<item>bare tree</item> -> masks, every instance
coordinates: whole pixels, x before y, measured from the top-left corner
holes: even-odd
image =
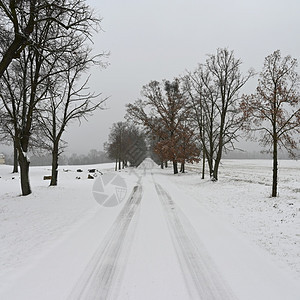
[[[189,96],[190,103],[194,124],[198,129],[198,135],[202,150],[202,161],[203,165],[202,170],[202,179],[204,179],[205,165],[205,161],[207,160],[209,168],[210,176],[213,177],[214,164],[214,160],[217,149],[218,129],[219,128],[218,117],[219,112],[217,108],[218,90],[212,78],[204,65],[199,65],[197,69],[193,72],[184,77],[185,87]]]
[[[233,51],[226,49],[217,49],[217,53],[208,57],[205,64],[199,65],[195,72],[188,74],[185,78],[185,85],[190,97],[190,104],[193,109],[202,145],[203,150],[207,159],[212,180],[218,180],[218,171],[223,152],[230,148],[234,148],[234,141],[237,140],[239,131],[241,128],[243,119],[239,109],[240,100],[239,91],[253,75],[253,71],[249,71],[247,75],[243,76],[240,70],[241,60],[235,59]]]
[[[25,61],[25,53],[22,53],[19,60],[11,64],[10,68],[6,70],[0,82],[0,87],[2,91],[0,94],[0,98],[2,105],[0,112],[0,129],[5,136],[5,142],[9,145],[13,145],[14,160],[13,161],[13,173],[18,173],[18,141],[20,132],[18,129],[25,121],[24,119],[22,124],[22,119],[26,114],[28,107],[25,103],[26,95],[29,90],[29,81],[27,81],[28,71],[28,65]],[[48,150],[47,146],[39,136],[39,128],[34,121],[31,128],[31,136],[29,146],[32,151],[44,149]],[[39,97],[37,94],[37,100]]]
[[[94,18],[90,9],[80,0],[76,1],[54,1],[45,11],[45,15],[34,16],[36,21],[35,25],[30,35],[30,44],[28,45],[18,53],[19,58],[15,61],[9,69],[5,68],[5,78],[1,78],[7,87],[6,79],[9,78],[11,72],[16,72],[16,76],[20,78],[19,96],[2,99],[6,110],[14,126],[16,147],[18,151],[18,157],[21,174],[21,186],[23,195],[27,195],[31,193],[29,178],[29,168],[28,151],[33,130],[38,125],[38,107],[41,103],[48,100],[49,83],[48,79],[66,70],[60,57],[65,53],[69,53],[76,52],[76,42],[80,34],[91,35],[91,24],[97,25],[97,19]],[[40,1],[24,1],[25,4],[31,4],[48,5],[48,2]],[[18,23],[24,27],[27,21],[26,16],[18,18]],[[10,1],[15,5],[23,2],[19,1]],[[20,5],[20,15],[23,12]],[[15,107],[19,107],[18,111]]]
[[[101,95],[89,92],[87,85],[89,77],[81,84],[78,85],[78,82],[83,73],[87,71],[91,65],[96,64],[101,65],[101,55],[91,56],[91,50],[84,46],[84,39],[78,39],[78,44],[76,48],[76,52],[64,54],[62,59],[65,66],[57,75],[49,78],[47,95],[49,99],[46,104],[42,103],[38,110],[40,116],[39,121],[43,132],[49,141],[52,154],[52,173],[50,185],[56,187],[58,176],[58,160],[60,155],[63,151],[65,144],[62,140],[62,136],[70,122],[74,120],[80,121],[83,119],[87,120],[88,116],[98,109],[104,109],[101,105],[107,99],[103,99],[93,102]]]
[[[278,149],[286,149],[290,155],[294,155],[293,151],[297,149],[296,135],[300,133],[300,110],[299,77],[296,71],[297,61],[290,56],[282,57],[279,49],[266,57],[255,94],[244,96],[241,106],[245,118],[247,122],[245,128],[249,132],[260,132],[259,142],[273,154],[273,172],[272,197],[277,197],[278,173]]]
[[[20,58],[16,62],[12,64],[11,68],[6,71],[2,79],[6,86],[11,91],[11,96],[7,98],[2,98],[4,105],[13,125],[13,135],[14,145],[18,152],[18,160],[20,165],[22,194],[27,195],[31,193],[31,190],[29,180],[29,164],[28,153],[33,130],[37,124],[37,120],[36,107],[39,102],[46,100],[47,88],[43,83],[45,75],[49,69],[44,67],[44,57],[41,53],[30,47],[27,47],[27,49],[23,51]],[[20,80],[19,81],[20,85],[18,89],[13,90],[14,86],[11,75],[9,75],[16,71],[15,76],[19,76]]]

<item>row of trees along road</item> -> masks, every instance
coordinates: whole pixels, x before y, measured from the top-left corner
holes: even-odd
[[[165,81],[161,82],[153,81],[143,87],[141,92],[142,98],[127,106],[127,118],[135,123],[143,126],[151,137],[156,151],[162,163],[168,160],[172,160],[174,173],[178,173],[177,162],[181,162],[181,171],[184,171],[184,163],[198,161],[201,153],[203,161],[202,179],[204,178],[205,166],[205,161],[207,161],[212,180],[218,180],[219,166],[224,152],[235,149],[235,143],[244,132],[249,136],[249,132],[262,132],[261,136],[255,134],[251,137],[259,140],[273,155],[273,181],[272,196],[277,197],[278,165],[278,149],[285,148],[292,156],[297,148],[297,141],[300,131],[300,114],[299,77],[296,71],[297,61],[289,56],[282,58],[279,50],[266,57],[264,66],[259,79],[256,93],[249,95],[241,95],[241,90],[250,78],[256,74],[250,69],[245,76],[241,71],[241,60],[235,58],[233,52],[226,49],[217,49],[216,54],[209,55],[205,63],[201,64],[193,71],[179,78],[175,78],[173,82]]]
[[[156,150],[162,161],[172,160],[174,173],[178,173],[177,162],[181,162],[181,171],[184,171],[185,162],[199,161],[200,150],[202,150],[204,161],[207,160],[212,178],[218,181],[218,171],[223,151],[230,147],[234,147],[233,142],[237,139],[238,131],[242,125],[242,115],[239,109],[240,98],[239,91],[253,74],[250,70],[246,76],[242,76],[240,69],[241,61],[234,58],[233,52],[230,52],[226,49],[218,49],[216,55],[210,55],[204,64],[199,65],[197,69],[180,78],[175,79],[172,83],[165,81],[161,84],[155,80],[143,87],[142,92],[143,100],[138,100],[133,104],[128,104],[127,109],[128,117],[148,128],[157,139]]]
[[[87,88],[88,80],[82,82],[80,78],[92,65],[102,66],[101,59],[104,54],[92,56],[90,47],[88,45],[93,33],[99,28],[100,19],[96,18],[92,10],[81,0],[37,1],[39,0],[15,1],[0,1],[1,33],[0,48],[1,52],[0,73],[0,99],[1,129],[3,134],[12,141],[20,168],[22,194],[27,195],[31,193],[29,178],[29,161],[27,156],[30,148],[43,148],[52,151],[52,176],[51,185],[57,185],[57,178],[58,158],[63,149],[62,135],[70,121],[85,118],[96,109],[101,108],[101,104],[104,100],[93,101],[99,96],[90,92]]]

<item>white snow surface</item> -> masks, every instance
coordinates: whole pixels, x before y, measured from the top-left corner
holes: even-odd
[[[161,171],[149,158],[137,169],[130,168],[115,173],[113,163],[91,166],[65,166],[59,168],[59,186],[49,187],[49,181],[43,181],[43,175],[50,175],[50,167],[31,167],[30,172],[32,195],[21,197],[19,175],[11,174],[12,166],[0,165],[0,299],[204,299],[295,300],[300,298],[300,161],[279,161],[279,197],[271,198],[272,160],[223,160],[218,181],[213,183],[207,178],[202,180],[200,175],[201,165],[188,165],[186,174],[173,175],[171,167]],[[128,194],[120,205],[113,207],[101,207],[92,196],[93,183],[101,177],[101,173],[97,172],[94,180],[87,178],[89,168],[95,168],[103,173],[118,174],[125,179]]]

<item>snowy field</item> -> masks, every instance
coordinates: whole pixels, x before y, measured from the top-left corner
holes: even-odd
[[[187,166],[187,174],[172,175],[172,169],[161,170],[148,161],[137,170],[126,169],[119,173],[126,183],[127,191],[126,198],[120,205],[110,208],[99,205],[92,195],[93,184],[103,176],[98,171],[96,179],[88,179],[88,168],[95,168],[105,174],[115,174],[112,164],[89,166],[66,166],[59,169],[59,187],[49,187],[49,181],[43,181],[43,175],[50,175],[50,167],[32,167],[30,173],[33,194],[21,198],[18,175],[11,174],[11,166],[0,165],[0,299],[205,299],[262,299],[300,299],[300,161],[279,161],[279,198],[270,198],[271,188],[272,162],[267,160],[223,160],[218,183],[200,179],[200,166],[192,165]],[[84,170],[78,174],[77,169]]]
[[[279,197],[275,198],[270,197],[272,188],[272,160],[223,160],[220,170],[220,180],[216,184],[207,180],[201,180],[193,174],[201,171],[201,166],[190,165],[188,168],[189,173],[185,176],[176,177],[175,181],[188,193],[195,197],[199,203],[211,212],[225,219],[241,232],[250,240],[260,247],[266,250],[276,262],[281,262],[282,266],[286,266],[293,274],[294,278],[300,280],[300,161],[285,160],[279,161],[279,176],[278,189]]]

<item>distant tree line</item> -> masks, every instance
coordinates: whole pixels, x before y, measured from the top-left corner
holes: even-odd
[[[63,166],[70,165],[84,165],[104,163],[108,163],[114,161],[107,156],[106,152],[93,149],[86,154],[79,154],[73,153],[69,155],[66,154],[60,155],[58,163]],[[30,155],[30,166],[47,166],[51,165],[52,161],[52,153],[45,153],[43,154],[34,154]],[[9,165],[13,165],[14,160],[11,154],[4,153],[5,163]]]
[[[107,155],[105,151],[95,150],[97,149],[91,149],[88,154],[79,154],[79,155],[75,153],[71,154],[70,156],[64,155],[61,162],[59,163],[64,164],[73,165],[87,165],[92,164],[107,163],[112,162],[112,158],[111,160]]]
[[[251,150],[243,151],[239,150],[236,150],[230,151],[224,154],[224,158],[229,159],[272,159],[272,155],[273,154],[268,151],[255,151]],[[278,155],[278,159],[285,160],[289,160],[293,159],[289,154],[289,153],[285,151],[281,151]],[[296,151],[295,154],[298,157],[300,157],[300,151]]]
[[[58,162],[59,164],[64,166],[69,165],[86,165],[104,163],[112,162],[112,160],[111,159],[107,157],[106,153],[103,151],[98,150],[94,149],[92,149],[86,154],[79,154],[73,153],[69,155],[65,154],[61,155]],[[49,154],[39,155],[31,155],[30,158],[30,162],[31,166],[34,166],[51,165],[52,161],[52,153],[47,153]]]

